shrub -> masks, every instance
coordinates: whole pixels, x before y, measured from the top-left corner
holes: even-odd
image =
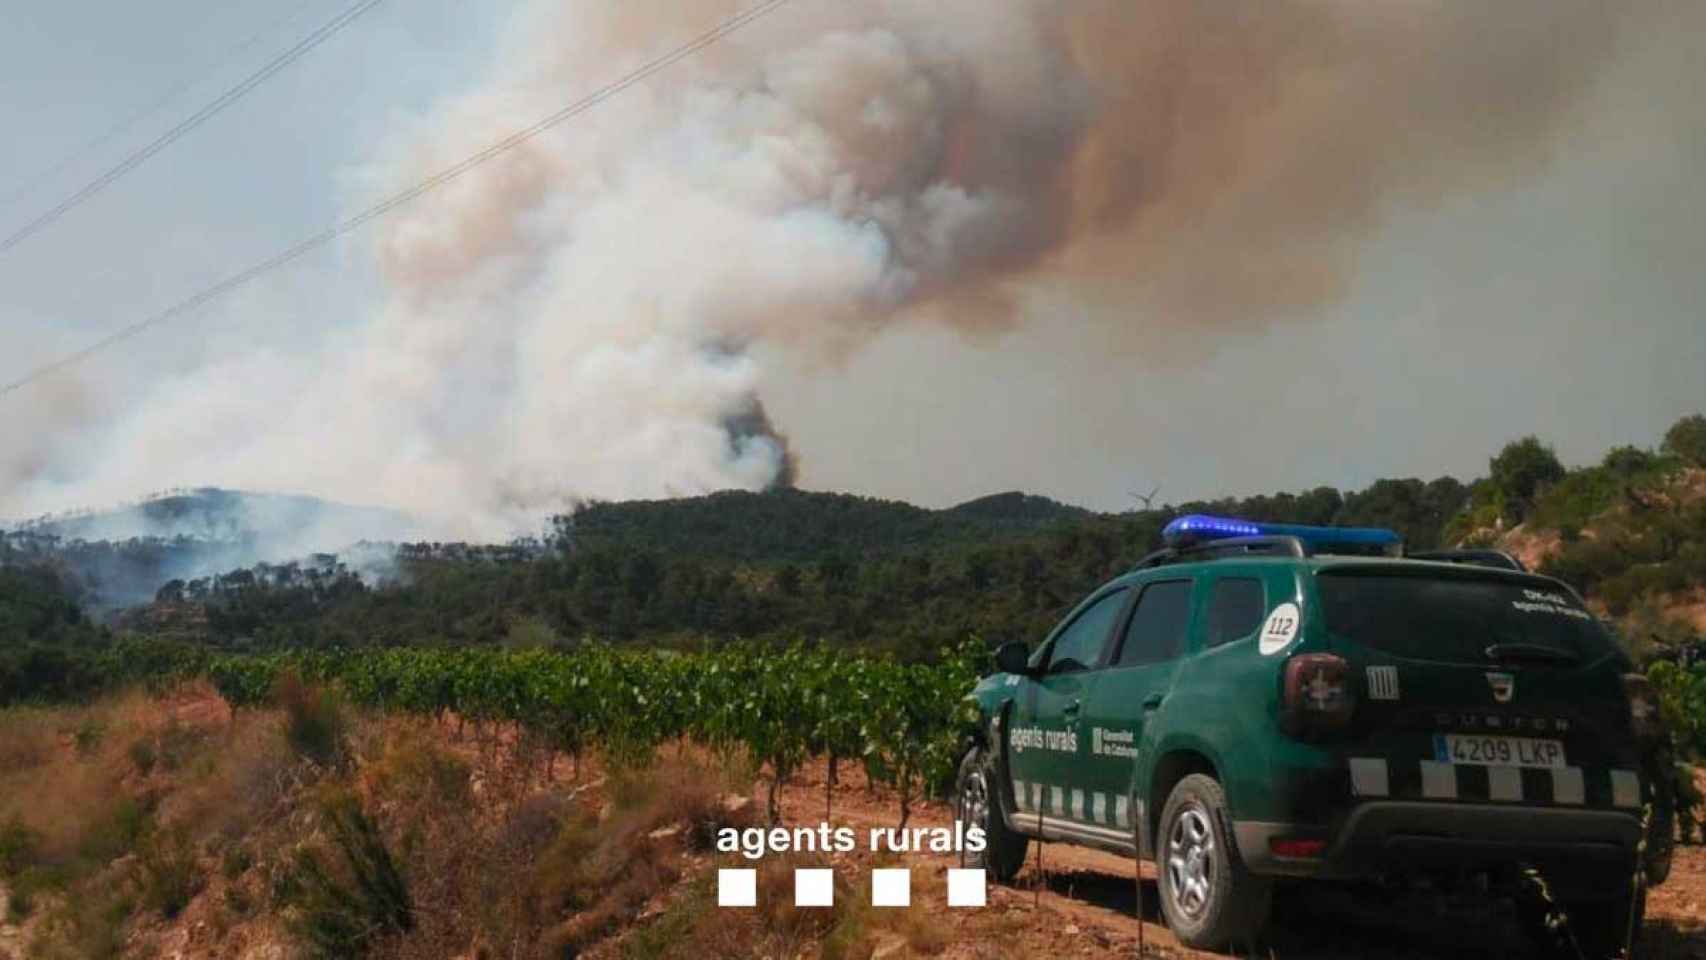
[[[1696,467],[1706,467],[1706,416],[1695,414],[1680,419],[1669,428],[1663,440],[1661,448],[1664,452],[1671,454]]]
[[[1675,740],[1677,749],[1682,759],[1692,762],[1706,761],[1706,665],[1686,669],[1668,661],[1659,661],[1650,666],[1647,673],[1659,695],[1661,713]]]
[[[342,705],[333,692],[325,688],[306,684],[295,671],[288,671],[280,675],[274,690],[274,700],[285,713],[286,740],[297,753],[323,766],[331,766],[342,762],[345,756],[345,737],[348,724]]]
[[[159,762],[168,770],[176,770],[182,767],[208,738],[207,729],[181,723],[175,718],[169,718],[159,732]]]
[[[1616,503],[1628,483],[1625,476],[1604,467],[1589,467],[1571,472],[1538,496],[1528,519],[1534,526],[1579,529],[1590,524],[1596,516]]]
[[[235,881],[253,866],[253,858],[245,847],[237,844],[227,848],[221,858],[221,873],[228,880]]]
[[[1519,520],[1526,516],[1534,503],[1536,495],[1547,486],[1564,479],[1565,471],[1551,447],[1531,435],[1509,443],[1489,462],[1489,478],[1503,499],[1502,508],[1506,516]]]
[[[339,858],[335,863],[313,849],[301,849],[281,892],[295,911],[291,926],[318,957],[360,956],[382,936],[414,928],[413,908],[405,878],[393,858],[376,823],[365,813],[353,795],[341,793],[325,797],[320,808]]]
[[[21,925],[28,917],[34,907],[32,888],[26,885],[18,885],[8,891],[6,907],[7,921],[14,925]]]
[[[1649,451],[1626,445],[1611,448],[1602,459],[1601,467],[1615,475],[1627,477],[1635,476],[1651,470],[1658,464],[1659,458]]]
[[[707,880],[701,878],[684,889],[653,922],[640,927],[623,942],[621,955],[626,960],[662,960],[687,954],[706,956],[720,955],[712,948],[750,943],[751,937],[741,924],[732,930],[715,929],[715,921],[741,920],[743,911],[720,910]]]
[[[157,755],[151,738],[145,736],[134,741],[128,749],[129,757],[139,773],[146,777],[151,773],[155,766],[157,759]]]
[[[147,908],[159,911],[167,920],[176,917],[202,889],[204,879],[197,868],[194,852],[187,838],[181,833],[174,832],[169,834],[157,834],[145,845],[140,857],[143,903]]]
[[[95,718],[85,718],[73,733],[73,743],[79,756],[86,757],[93,753],[100,745],[105,735],[105,725]]]
[[[464,807],[473,804],[469,765],[464,759],[432,740],[427,733],[415,727],[404,727],[388,737],[379,751],[379,757],[365,771],[377,790],[414,801],[443,804],[452,807]]]
[[[125,929],[135,905],[132,895],[117,884],[88,890],[79,895],[67,897],[60,907],[47,917],[39,929],[37,942],[33,944],[31,955],[55,960],[75,958],[79,960],[116,960],[124,955],[126,944]]]
[[[33,831],[16,815],[0,826],[0,877],[15,878],[35,862],[40,839],[37,834]]]
[[[105,816],[95,822],[81,840],[79,852],[83,859],[99,864],[104,864],[134,851],[149,834],[153,826],[154,800],[150,795],[142,798],[121,797],[114,802]]]

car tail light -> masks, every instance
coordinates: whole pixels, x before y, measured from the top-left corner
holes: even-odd
[[[1277,838],[1270,839],[1270,850],[1274,856],[1289,858],[1319,858],[1324,853],[1327,841],[1322,839]]]
[[[1629,707],[1631,728],[1636,737],[1644,739],[1656,737],[1663,731],[1658,695],[1648,678],[1639,674],[1625,674],[1624,687]]]
[[[1309,737],[1339,730],[1348,725],[1355,708],[1356,696],[1348,663],[1342,658],[1333,654],[1310,653],[1293,656],[1286,661],[1283,674],[1282,709],[1282,727],[1292,736]]]

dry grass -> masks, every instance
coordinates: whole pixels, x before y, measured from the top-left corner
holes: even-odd
[[[819,855],[794,855],[769,858],[758,865],[756,909],[725,909],[716,905],[714,870],[682,888],[659,915],[624,939],[619,954],[628,960],[654,960],[682,956],[724,958],[812,956],[828,960],[867,960],[884,940],[903,939],[917,954],[940,952],[939,936],[932,934],[930,948],[921,950],[903,930],[917,927],[920,942],[931,921],[921,908],[894,910],[870,907],[869,872],[840,870],[835,873],[831,907],[801,907],[794,905],[794,873],[797,868],[826,867],[831,863]]]
[[[23,773],[45,764],[57,754],[60,744],[59,732],[65,721],[64,712],[31,706],[16,706],[0,709],[0,772]]]
[[[134,736],[161,728],[168,718],[160,706],[135,694],[84,707],[12,709],[0,712],[0,779],[0,820],[13,838],[28,838],[25,844],[12,844],[6,867],[12,889],[8,912],[17,922],[39,912],[30,944],[32,956],[109,958],[122,952],[124,924],[138,903],[143,884],[138,858],[132,856],[150,830],[157,796],[140,786],[127,752]]]
[[[362,758],[353,777],[367,801],[384,811],[417,907],[417,928],[377,946],[376,955],[400,960],[455,955],[558,957],[593,946],[621,929],[681,880],[683,850],[707,848],[721,824],[747,825],[743,814],[725,811],[719,777],[693,757],[679,755],[644,769],[626,768],[608,779],[608,801],[583,787],[538,786],[504,765],[540,767],[527,743],[513,742],[496,751],[482,743],[474,758],[444,746],[442,731],[433,724],[391,719],[355,751]]]
[[[181,707],[209,706],[204,695],[165,700],[131,692],[85,706],[0,711],[0,754],[14,763],[0,767],[0,820],[10,835],[28,837],[28,849],[8,863],[14,920],[37,914],[30,949],[44,958],[119,956],[139,917],[172,918],[186,909],[207,886],[221,852],[233,839],[258,834],[274,821],[293,782],[277,716],[253,713],[227,724],[222,710],[183,711]]]
[[[375,960],[496,957],[755,955],[867,959],[876,945],[900,938],[915,955],[938,952],[942,940],[922,911],[872,911],[866,877],[838,869],[834,909],[792,907],[793,858],[774,859],[762,866],[762,911],[718,910],[710,883],[717,830],[755,826],[753,804],[729,804],[729,795],[750,796],[744,768],[695,747],[665,746],[646,767],[603,764],[604,777],[564,784],[547,775],[537,744],[499,733],[469,747],[433,721],[374,716],[333,706],[337,716],[324,724],[326,698],[309,689],[289,692],[298,709],[245,711],[234,718],[203,694],[165,700],[126,695],[86,707],[0,712],[0,755],[15,761],[0,772],[0,868],[20,879],[6,880],[33,924],[32,956],[97,958],[170,950],[168,932],[198,929],[210,954],[230,955],[305,927],[301,851],[313,851],[336,882],[356,883],[318,799],[335,794],[355,798],[377,827],[370,849],[384,848],[406,889],[415,922],[370,945]]]
[[[680,879],[679,855],[682,849],[705,850],[713,845],[716,832],[724,826],[745,827],[752,821],[745,811],[732,812],[724,805],[719,776],[696,760],[679,756],[642,771],[628,770],[614,777],[611,805],[605,817],[582,811],[566,821],[534,871],[531,891],[534,908],[570,916],[552,927],[546,938],[550,955],[582,951],[628,923]]]
[[[868,901],[868,892],[864,897],[840,874],[835,875],[836,887],[830,908],[795,906],[794,888],[796,868],[829,868],[830,862],[818,855],[767,859],[757,869],[757,897],[756,918],[764,933],[787,947],[783,952],[790,955],[797,953],[800,947],[824,939],[855,912],[857,904]]]
[[[871,874],[865,863],[857,870],[819,854],[793,854],[766,858],[757,865],[757,906],[752,909],[727,909],[716,906],[715,871],[710,869],[671,895],[666,908],[624,937],[615,955],[634,960],[687,956],[731,959],[758,956],[820,958],[824,960],[867,960],[880,948],[902,947],[902,957],[927,957],[944,953],[952,934],[922,899],[906,909],[871,907]],[[803,908],[794,904],[795,869],[834,867],[832,906]],[[727,857],[722,865],[749,867],[752,861]],[[888,865],[892,861],[879,859],[873,865]]]
[[[20,761],[20,766],[0,766],[0,822],[21,822],[39,838],[38,859],[47,864],[65,864],[75,859],[94,833],[108,826],[117,815],[132,766],[128,756],[129,736],[156,729],[166,721],[162,709],[137,694],[85,707],[9,710],[0,715],[0,755]]]
[[[731,826],[741,828],[753,825],[752,814],[746,809],[732,811],[723,801],[731,795],[743,795],[750,790],[751,780],[730,782],[722,771],[694,753],[681,753],[666,759],[660,759],[651,768],[612,775],[610,789],[614,825],[619,828],[648,832],[665,826],[680,825],[688,848],[699,850],[711,849],[718,829]]]
[[[273,699],[285,715],[284,733],[286,741],[300,755],[323,767],[339,767],[347,758],[349,716],[337,689],[306,683],[292,670],[280,675],[274,686]]]
[[[473,805],[470,762],[442,744],[441,737],[430,721],[394,720],[364,733],[361,752],[366,758],[355,777],[363,794],[372,799],[387,798],[403,806],[418,804],[430,807],[465,809]]]
[[[279,735],[280,719],[266,713],[246,712],[219,730],[208,730],[196,756],[171,781],[174,788],[161,800],[161,822],[192,827],[197,836],[214,846],[223,847],[241,840],[284,815],[295,791],[309,779]]]
[[[136,906],[136,899],[127,882],[95,886],[67,899],[44,918],[31,942],[29,955],[47,960],[107,960],[124,955],[126,944],[125,927]]]

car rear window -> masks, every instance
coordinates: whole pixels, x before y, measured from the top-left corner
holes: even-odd
[[[1316,577],[1325,627],[1332,637],[1408,658],[1451,662],[1488,663],[1488,648],[1496,644],[1521,648],[1540,647],[1583,660],[1605,653],[1609,641],[1597,620],[1566,592],[1554,586],[1481,577],[1402,574],[1348,570],[1328,570]]]

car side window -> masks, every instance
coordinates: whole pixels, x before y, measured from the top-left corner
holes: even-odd
[[[1123,667],[1162,662],[1178,657],[1183,651],[1190,614],[1190,605],[1193,582],[1189,580],[1170,580],[1147,584],[1139,597],[1129,621],[1117,657],[1117,666]]]
[[[1213,584],[1208,606],[1204,639],[1205,647],[1212,648],[1250,635],[1261,625],[1266,608],[1263,585],[1260,580],[1253,578],[1223,578]]]
[[[1090,669],[1099,666],[1108,635],[1128,593],[1127,588],[1121,587],[1104,595],[1087,608],[1057,636],[1050,652],[1047,673],[1054,674]]]

